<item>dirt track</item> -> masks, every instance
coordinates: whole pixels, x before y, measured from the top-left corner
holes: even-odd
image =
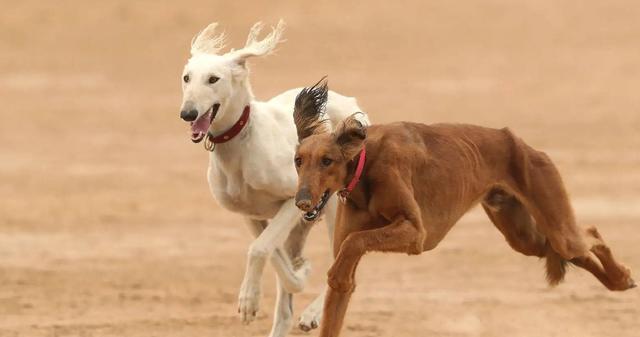
[[[257,20],[274,23],[281,17],[288,22],[287,40],[276,55],[252,62],[252,81],[256,95],[263,99],[289,88],[309,84],[328,73],[332,89],[356,97],[377,123],[401,119],[425,122],[465,122],[497,127],[509,126],[532,145],[549,153],[565,176],[581,224],[596,224],[619,258],[640,275],[640,94],[640,4],[634,0],[585,4],[585,1],[467,1],[464,6],[445,1],[321,4],[316,7],[300,2],[275,4],[232,1],[183,1],[161,5],[151,1],[75,2],[3,1],[0,16],[0,145],[0,336],[265,336],[270,328],[275,278],[271,270],[265,275],[262,311],[257,322],[244,327],[236,315],[236,300],[250,237],[239,217],[219,208],[209,195],[204,174],[208,157],[201,146],[189,143],[186,126],[177,118],[180,99],[179,77],[192,35],[211,21],[220,21],[230,37],[231,47],[242,45],[248,28]],[[545,286],[542,262],[515,254],[478,209],[462,220],[438,249],[418,257],[374,254],[366,257],[358,272],[358,288],[349,312],[344,335],[359,337],[394,336],[566,336],[640,336],[640,292],[610,293],[583,270],[571,269],[565,283],[553,290]],[[306,253],[315,266],[307,291],[296,297],[296,315],[321,288],[329,261],[325,228],[316,227]]]

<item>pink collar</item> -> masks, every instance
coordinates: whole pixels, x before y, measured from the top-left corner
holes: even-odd
[[[366,158],[366,149],[364,146],[360,152],[358,162],[354,176],[347,186],[338,192],[338,196],[344,200],[353,190],[359,181],[363,172],[364,167]]]

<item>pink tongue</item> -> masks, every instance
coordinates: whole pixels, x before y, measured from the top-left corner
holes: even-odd
[[[198,119],[193,123],[191,125],[191,129],[192,133],[196,134],[202,132],[202,133],[206,133],[209,127],[210,119],[210,113],[207,113]]]

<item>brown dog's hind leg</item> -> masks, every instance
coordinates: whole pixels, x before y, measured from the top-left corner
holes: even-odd
[[[552,207],[545,207],[543,203],[533,202],[533,198],[528,200],[524,201],[529,204],[527,209],[531,209],[537,224],[541,224],[539,229],[547,239],[547,274],[549,282],[552,286],[561,280],[565,270],[564,266],[567,261],[590,272],[608,289],[620,291],[635,287],[635,283],[630,275],[630,270],[615,260],[610,249],[604,242],[594,226],[586,230],[576,225],[567,202],[566,206],[557,204]]]
[[[606,273],[600,264],[598,263],[597,258],[590,253],[590,254],[582,257],[578,257],[571,260],[570,262],[574,265],[584,269],[588,271],[592,274],[604,285],[609,289],[611,288],[609,279]]]
[[[594,273],[608,289],[620,291],[636,287],[635,281],[631,278],[631,270],[615,260],[611,251],[595,227],[591,226],[585,230],[585,235],[591,246],[590,250],[599,260],[602,266],[600,269],[606,273],[607,282],[602,282],[603,280]]]
[[[497,187],[491,190],[483,200],[482,205],[489,218],[504,236],[509,245],[516,251],[528,256],[546,257],[546,277],[549,284],[555,286],[563,280],[566,270],[567,261],[554,251],[550,246],[545,236],[539,232],[534,220],[523,204],[514,196],[501,188]]]
[[[526,208],[535,220],[538,231],[546,237],[551,248],[557,253],[557,257],[572,262],[576,265],[589,271],[610,290],[625,290],[635,286],[628,269],[614,259],[609,248],[604,242],[595,228],[584,229],[576,225],[575,218],[561,177],[555,166],[545,153],[534,150],[516,139],[514,149],[513,180],[508,182],[510,188]],[[600,261],[601,265],[595,260],[594,255]]]
[[[495,188],[490,191],[482,202],[482,206],[492,222],[504,236],[509,245],[515,250],[525,255],[543,257],[546,255],[546,238],[537,230],[536,225],[531,216],[522,203],[519,202],[514,196],[499,188]]]
[[[604,242],[595,228],[591,227],[585,230],[576,225],[572,220],[555,222],[548,219],[561,218],[557,214],[553,214],[554,208],[545,213],[539,209],[533,214],[537,214],[536,222],[545,224],[540,229],[548,239],[547,264],[548,279],[553,286],[555,280],[562,280],[553,277],[553,264],[557,265],[556,270],[560,276],[564,274],[564,265],[567,261],[590,272],[606,287],[610,290],[621,291],[636,287],[631,275],[630,270],[615,260],[610,249]]]

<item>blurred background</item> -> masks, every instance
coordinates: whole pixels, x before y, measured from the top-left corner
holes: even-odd
[[[260,318],[250,326],[242,326],[236,314],[236,302],[250,236],[240,217],[220,208],[209,194],[205,175],[208,157],[201,144],[190,143],[187,125],[179,119],[180,77],[192,37],[210,22],[218,21],[229,37],[228,47],[241,47],[252,24],[258,20],[274,26],[281,17],[287,22],[286,40],[275,55],[250,61],[251,81],[257,98],[265,100],[287,89],[311,84],[327,74],[332,89],[356,98],[373,121],[462,122],[495,127],[509,126],[531,145],[548,153],[562,172],[581,224],[597,224],[619,259],[636,271],[640,270],[640,94],[640,4],[636,1],[360,1],[307,2],[295,1],[0,1],[0,196],[0,336],[267,336],[274,297],[274,274],[270,269],[265,276]],[[359,285],[347,317],[344,336],[638,336],[640,308],[640,292],[610,293],[583,270],[570,270],[565,283],[552,290],[545,285],[542,261],[515,254],[481,211],[476,209],[463,219],[438,249],[418,257],[372,254],[363,259],[358,274]],[[330,260],[324,225],[317,225],[310,236],[307,254],[315,267],[308,288],[295,299],[296,316],[321,289]]]

